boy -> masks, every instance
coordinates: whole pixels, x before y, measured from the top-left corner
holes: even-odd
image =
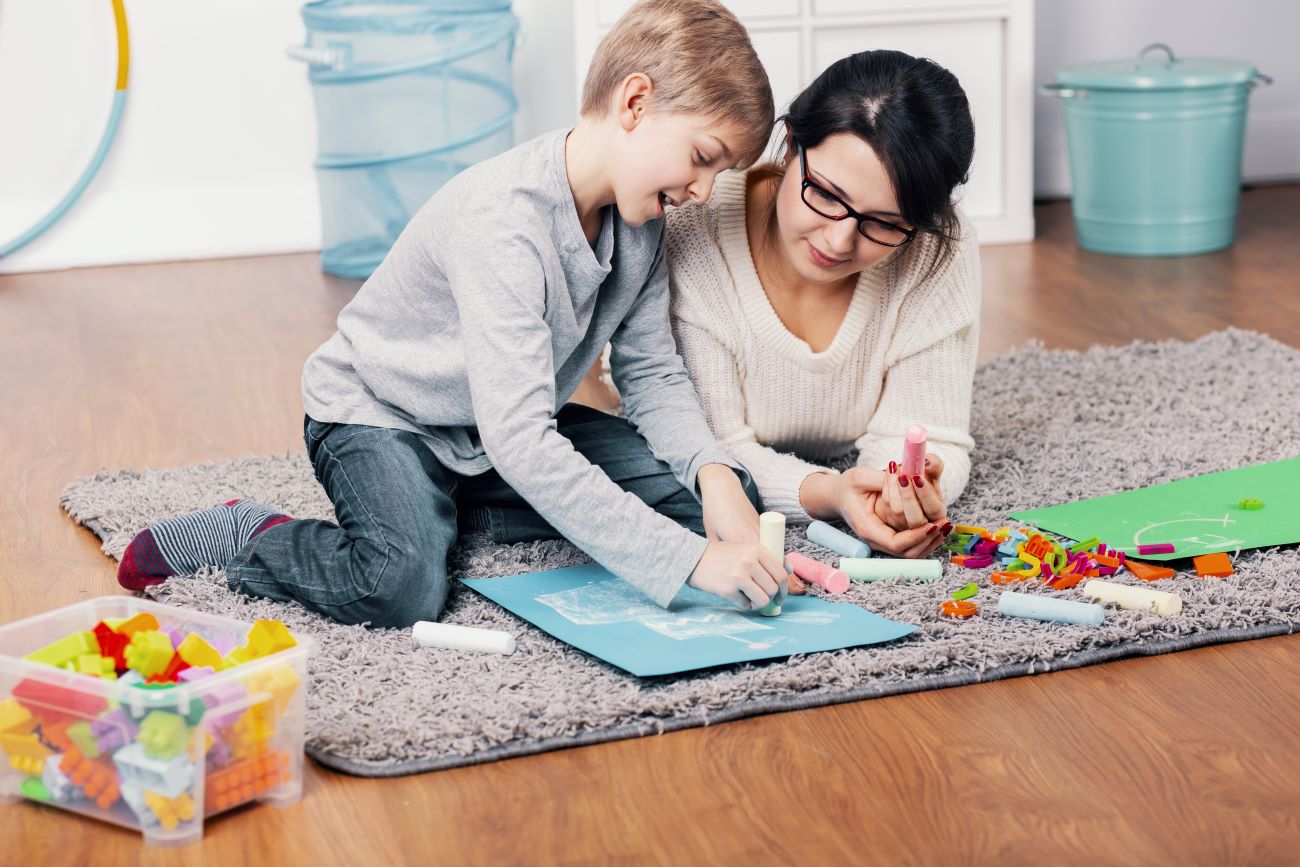
[[[663,606],[687,583],[749,607],[762,608],[786,579],[780,560],[758,545],[753,482],[712,438],[670,334],[663,206],[707,198],[718,172],[756,159],[774,122],[771,89],[742,25],[714,0],[649,0],[632,8],[601,42],[585,83],[581,118],[574,130],[547,134],[458,174],[417,213],[377,270],[338,317],[338,331],[307,360],[303,377],[305,440],[316,474],[333,502],[338,523],[291,519],[245,499],[160,523],[136,536],[123,558],[118,579],[132,590],[203,565],[226,566],[230,588],[279,600],[294,600],[340,621],[386,627],[438,619],[449,591],[445,557],[461,527],[489,530],[499,543],[562,535]],[[565,403],[608,341],[614,375],[631,422]]]

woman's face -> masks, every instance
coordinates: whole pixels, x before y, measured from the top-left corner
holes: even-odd
[[[807,283],[832,283],[845,280],[885,260],[898,249],[879,244],[863,236],[855,219],[832,220],[810,209],[801,198],[802,174],[797,150],[791,149],[787,155],[786,170],[777,195],[776,205],[779,241],[795,272]],[[834,194],[856,212],[909,228],[901,216],[891,181],[881,161],[868,143],[852,133],[837,133],[826,138],[814,148],[805,150],[808,178],[820,187]]]

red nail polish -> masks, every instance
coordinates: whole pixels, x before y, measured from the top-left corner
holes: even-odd
[[[889,466],[889,470],[890,474],[897,474],[897,461],[890,461]]]
[[[919,488],[923,488],[923,481],[921,476],[912,476],[915,487]]]
[[[899,482],[900,486],[905,487],[909,487],[909,482],[908,478],[905,474],[899,476]]]
[[[927,531],[927,535],[934,535],[940,528],[936,525],[932,525]]]
[[[954,525],[950,522],[945,522],[941,529],[941,532],[946,535],[951,531]]]

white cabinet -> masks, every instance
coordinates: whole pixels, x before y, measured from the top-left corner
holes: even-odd
[[[858,51],[888,48],[930,58],[952,70],[968,94],[976,129],[976,149],[969,183],[958,194],[985,244],[1032,241],[1033,69],[1033,0],[742,0],[724,0],[746,25],[757,53],[768,71],[779,115],[795,95],[833,61]],[[631,0],[574,0],[576,71],[579,90],[598,40],[631,4]]]

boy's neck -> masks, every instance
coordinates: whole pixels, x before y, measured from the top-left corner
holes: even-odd
[[[566,174],[579,220],[589,244],[594,247],[599,234],[602,220],[601,210],[614,202],[614,194],[606,173],[603,155],[608,153],[609,132],[601,121],[583,116],[566,138],[564,153]]]

